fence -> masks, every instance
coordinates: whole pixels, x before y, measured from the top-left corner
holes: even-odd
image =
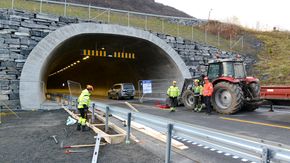
[[[141,103],[142,102],[150,100],[161,101],[165,101],[167,97],[167,89],[172,85],[172,81],[177,81],[177,85],[181,91],[183,84],[184,80],[168,79],[153,79],[151,80],[139,80],[138,83],[138,99]]]
[[[67,82],[69,91],[70,93],[69,97],[67,98],[69,102],[69,108],[72,109],[76,109],[77,101],[78,96],[81,94],[82,90],[81,84],[77,82],[69,80]]]
[[[191,18],[168,16],[144,13],[129,11],[101,7],[91,6],[90,4],[86,5],[71,3],[66,0],[59,1],[45,0],[1,0],[0,5],[2,7],[32,11],[34,12],[47,13],[72,17],[77,17],[81,19],[96,20],[101,21],[112,24],[116,24],[133,27],[139,28],[156,32],[184,38],[190,40],[207,43],[225,50],[242,50],[244,45],[243,40],[243,36],[235,38],[233,36],[228,39],[221,37],[220,34],[214,35],[208,32],[207,26],[198,27],[206,22],[205,20],[200,20],[195,18]]]

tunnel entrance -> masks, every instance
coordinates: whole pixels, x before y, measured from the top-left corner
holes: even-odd
[[[94,86],[96,91],[94,91],[95,95],[106,95],[107,91],[114,83],[129,82],[134,83],[136,88],[138,80],[147,79],[178,79],[189,78],[190,74],[187,69],[184,63],[176,52],[165,42],[149,32],[116,25],[107,25],[87,23],[76,24],[63,27],[51,33],[40,42],[31,52],[25,64],[21,75],[20,84],[20,101],[23,109],[36,108],[45,100],[44,94],[48,91],[58,91],[67,90],[66,80],[70,80],[78,82],[83,86],[90,84]],[[40,81],[29,84],[24,81]],[[27,98],[27,94],[32,95]],[[35,99],[31,101],[31,96]],[[44,85],[46,89],[42,89]]]
[[[51,63],[47,70],[49,75],[48,74],[47,87],[48,91],[55,91],[61,89],[67,89],[66,84],[66,80],[78,81],[83,87],[87,84],[93,85],[95,89],[94,94],[104,96],[106,95],[109,88],[116,83],[134,83],[136,89],[138,80],[147,79],[178,79],[182,77],[180,72],[174,61],[170,59],[164,50],[148,41],[132,37],[104,34],[82,34],[68,39],[53,51],[53,56],[49,62]]]

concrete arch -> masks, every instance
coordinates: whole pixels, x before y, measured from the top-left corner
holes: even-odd
[[[190,78],[191,76],[188,69],[184,62],[180,57],[175,50],[164,41],[149,32],[133,28],[116,25],[101,24],[87,23],[81,23],[79,24],[74,24],[62,27],[53,32],[52,32],[39,42],[37,46],[32,50],[27,59],[25,63],[21,74],[20,81],[20,87],[19,91],[21,106],[24,109],[36,109],[40,107],[41,103],[45,100],[44,93],[45,87],[43,81],[45,77],[45,69],[48,65],[47,61],[52,57],[51,55],[54,49],[56,49],[61,43],[70,38],[78,35],[85,34],[109,34],[139,38],[150,42],[154,44],[167,53],[168,57],[174,61],[180,72],[183,78]]]

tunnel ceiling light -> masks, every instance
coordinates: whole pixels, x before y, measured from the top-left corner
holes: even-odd
[[[76,65],[82,61],[78,60],[65,67],[53,73],[48,75],[48,76],[52,76],[64,71],[71,67],[75,66]],[[89,56],[87,56],[82,59],[85,60],[89,58]]]
[[[85,60],[89,58],[89,56],[87,56],[82,59]]]

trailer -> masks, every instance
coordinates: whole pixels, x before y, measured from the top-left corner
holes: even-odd
[[[269,101],[274,105],[279,105],[290,106],[290,86],[261,86],[260,97],[262,99]]]

